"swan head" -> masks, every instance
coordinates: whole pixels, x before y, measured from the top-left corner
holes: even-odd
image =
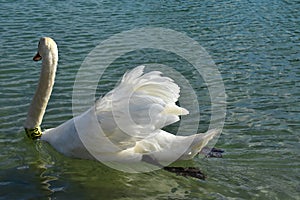
[[[38,61],[42,59],[42,58],[49,57],[49,55],[51,55],[57,58],[58,52],[57,46],[55,42],[52,38],[48,37],[43,37],[41,38],[40,38],[38,46],[38,51],[36,55],[33,58],[34,61]]]

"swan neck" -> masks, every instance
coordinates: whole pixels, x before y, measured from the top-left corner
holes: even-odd
[[[42,66],[40,74],[39,82],[29,108],[26,121],[25,120],[24,128],[27,129],[33,129],[40,126],[50,97],[54,83],[57,65],[58,57],[57,50],[53,50],[55,51],[51,51],[48,55],[44,56],[42,62]]]

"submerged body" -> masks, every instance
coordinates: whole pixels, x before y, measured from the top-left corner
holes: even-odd
[[[68,156],[90,159],[97,159],[102,161],[133,162],[141,162],[145,155],[158,162],[171,161],[183,159],[191,159],[215,136],[220,132],[216,129],[203,134],[196,134],[188,136],[177,136],[162,130],[162,128],[179,120],[179,116],[188,114],[187,110],[174,104],[178,101],[180,89],[176,83],[170,78],[163,76],[161,72],[153,71],[143,74],[144,66],[138,66],[124,75],[119,85],[100,99],[86,112],[70,120],[55,128],[46,130],[39,138],[48,142],[58,151]],[[41,38],[39,45],[39,50],[35,60],[43,59],[41,74],[39,85],[30,107],[24,127],[28,130],[33,130],[39,127],[53,87],[58,55],[56,44],[51,38]]]

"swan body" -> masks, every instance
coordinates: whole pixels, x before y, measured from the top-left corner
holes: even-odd
[[[162,130],[162,128],[179,120],[179,116],[188,114],[187,110],[176,105],[179,97],[180,87],[171,79],[164,76],[159,71],[143,72],[144,66],[139,66],[125,74],[117,87],[98,100],[92,107],[82,114],[71,119],[57,127],[45,131],[38,137],[42,140],[49,142],[56,150],[67,156],[89,159],[97,159],[103,161],[132,162],[138,162],[143,161],[143,156],[146,155],[159,162],[191,159],[215,136],[220,132],[217,130],[212,130],[202,134],[196,134],[188,136],[177,136]],[[29,109],[26,121],[24,127],[26,131],[34,130],[38,130],[42,120],[53,87],[58,57],[58,52],[56,44],[51,38],[40,38],[38,53],[33,60],[40,60],[42,57],[42,68],[39,83],[35,94]]]

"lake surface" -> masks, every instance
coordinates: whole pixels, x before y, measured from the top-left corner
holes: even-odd
[[[138,1],[123,1],[42,1],[0,1],[0,50],[1,54],[0,83],[0,199],[132,199],[300,199],[300,32],[300,2],[295,0],[227,1]],[[49,36],[55,39],[59,47],[59,63],[55,85],[42,125],[44,129],[54,127],[73,117],[72,110],[72,92],[77,71],[88,54],[101,42],[116,34],[136,28],[157,27],[171,29],[185,34],[205,48],[215,63],[222,76],[227,96],[227,113],[224,128],[216,146],[225,150],[223,158],[197,158],[179,165],[200,167],[207,176],[207,180],[203,181],[177,176],[162,170],[146,173],[131,174],[114,170],[99,162],[68,158],[59,154],[48,144],[41,142],[34,143],[25,137],[23,125],[28,107],[39,77],[40,63],[31,62],[41,36]],[[168,66],[172,66],[189,80],[198,98],[201,117],[198,131],[204,131],[208,128],[210,112],[210,101],[205,84],[201,76],[190,69],[190,64],[172,53],[159,50],[147,49],[131,52],[117,59],[110,67],[110,71],[99,82],[96,96],[101,96],[114,87],[122,73],[138,64],[149,63],[161,63]],[[168,129],[176,130],[176,125]]]

